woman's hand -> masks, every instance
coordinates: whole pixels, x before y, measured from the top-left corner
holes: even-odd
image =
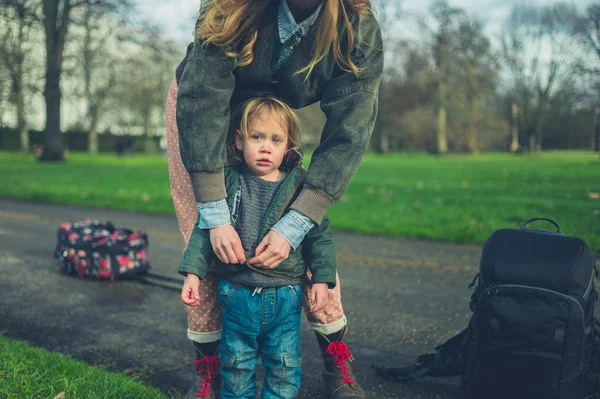
[[[273,269],[279,265],[284,260],[288,258],[291,246],[287,240],[280,234],[271,229],[258,246],[255,252],[255,256],[248,261],[249,266],[258,267],[269,269]]]
[[[231,224],[227,224],[210,229],[210,240],[214,254],[224,263],[231,264],[240,264],[246,262],[246,257],[239,236]]]
[[[188,274],[184,279],[184,281],[181,293],[181,299],[185,304],[190,306],[194,306],[198,305],[200,301],[199,290],[200,281],[199,277],[193,274]]]
[[[325,307],[328,301],[329,294],[328,289],[328,285],[325,283],[317,283],[312,285],[309,294],[309,302],[310,312],[313,313],[319,312],[321,310]]]

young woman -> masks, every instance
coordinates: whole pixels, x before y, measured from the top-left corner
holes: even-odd
[[[368,145],[376,117],[378,92],[383,66],[383,51],[380,31],[368,0],[210,0],[203,5],[196,29],[196,39],[178,70],[167,101],[169,164],[172,193],[181,229],[187,243],[199,212],[199,228],[210,230],[210,240],[214,252],[223,263],[247,263],[256,268],[275,269],[301,241],[311,228],[320,224],[329,206],[342,196],[355,172]],[[318,102],[327,118],[319,144],[312,157],[303,188],[291,208],[273,227],[247,261],[237,232],[231,227],[223,174],[226,158],[225,146],[230,117],[230,108],[250,98],[268,95],[277,98],[296,109]],[[328,306],[320,312],[306,314],[311,327],[315,331],[325,362],[323,382],[330,398],[364,398],[364,393],[351,372],[349,361],[353,357],[343,341],[348,323],[341,307],[339,280],[335,289],[329,291]],[[196,382],[185,398],[210,397],[202,387],[207,385],[207,370],[213,370],[221,331],[221,310],[218,304],[217,281],[209,276],[203,280],[197,293],[198,305],[188,307],[188,335],[198,353]],[[210,384],[220,383],[211,374]]]

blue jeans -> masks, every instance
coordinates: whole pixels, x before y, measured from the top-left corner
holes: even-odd
[[[236,398],[256,398],[255,367],[260,354],[266,372],[261,395],[263,399],[284,398],[294,398],[299,390],[302,371],[301,365],[302,357],[299,342],[299,333],[301,320],[302,294],[299,285],[276,288],[264,288],[259,293],[252,288],[221,281],[219,287],[223,326],[220,350],[220,371],[224,383],[221,393],[223,399]]]

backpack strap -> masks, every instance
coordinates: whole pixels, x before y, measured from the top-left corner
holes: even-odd
[[[428,354],[419,356],[419,359],[426,357],[426,360],[417,362],[417,363],[407,366],[399,368],[383,367],[375,365],[371,365],[377,375],[384,378],[393,378],[399,381],[407,382],[410,381],[414,381],[422,377],[427,375],[431,368],[435,359],[435,354]]]
[[[436,353],[430,354],[424,354],[418,357],[416,363],[404,367],[396,368],[381,367],[376,365],[372,366],[378,376],[386,378],[394,378],[400,381],[413,381],[425,376],[438,377],[448,377],[461,375],[460,374],[470,336],[468,327],[442,344],[436,347]]]

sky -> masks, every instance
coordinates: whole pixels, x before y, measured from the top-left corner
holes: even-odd
[[[136,0],[142,15],[148,18],[159,26],[167,37],[186,43],[192,39],[192,29],[194,25],[195,17],[201,0]],[[477,17],[485,23],[488,34],[493,35],[499,34],[504,21],[513,6],[521,4],[540,5],[547,5],[558,2],[560,0],[449,0],[450,5],[463,8],[471,15]],[[413,15],[426,13],[430,2],[421,0],[398,0],[405,18],[411,19]],[[575,4],[582,10],[588,5],[592,4],[595,0],[571,0],[570,3]]]

